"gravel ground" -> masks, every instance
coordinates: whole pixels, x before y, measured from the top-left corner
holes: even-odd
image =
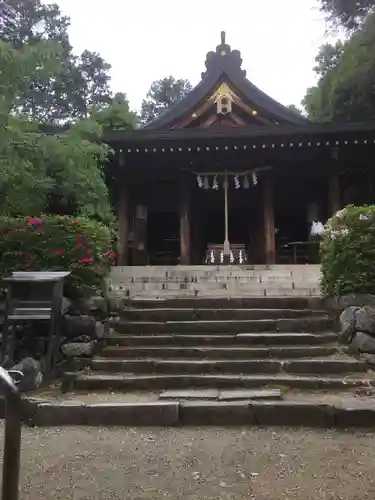
[[[60,428],[46,429],[25,429],[23,433],[22,476],[22,492],[19,500],[149,500],[153,499],[226,500],[305,500],[328,499],[361,500],[375,498],[375,435],[364,432],[345,432],[292,429],[232,429],[228,428],[142,429]],[[1,424],[1,439],[4,431]]]

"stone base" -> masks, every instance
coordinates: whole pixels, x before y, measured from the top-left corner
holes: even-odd
[[[86,404],[72,402],[52,403],[28,403],[34,406],[34,411],[29,413],[29,417],[26,421],[27,425],[44,427],[51,426],[167,426],[200,425],[237,425],[252,426],[256,425],[285,426],[331,427],[346,428],[350,426],[368,427],[375,428],[375,404],[365,404],[361,402],[349,402],[336,405],[306,402],[280,401],[232,401],[228,402],[218,401],[191,401],[181,402],[165,401],[167,402]]]

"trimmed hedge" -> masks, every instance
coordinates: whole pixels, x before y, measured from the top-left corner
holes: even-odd
[[[72,273],[66,282],[67,295],[85,295],[102,289],[104,278],[107,274],[115,256],[112,250],[112,237],[110,228],[91,219],[66,216],[45,216],[38,218],[20,218],[0,217],[0,277],[10,276],[13,271],[47,271],[68,270]]]
[[[329,296],[339,296],[350,293],[375,294],[375,206],[355,206],[351,205],[338,212],[327,222],[321,245],[322,281],[322,291]]]

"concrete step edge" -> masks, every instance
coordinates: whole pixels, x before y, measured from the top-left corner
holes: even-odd
[[[104,348],[100,354],[100,359],[122,359],[139,359],[143,359],[151,354],[157,353],[161,353],[164,359],[194,359],[212,359],[213,354],[219,356],[216,360],[232,359],[228,356],[233,355],[235,359],[256,359],[256,356],[261,356],[261,359],[267,358],[284,360],[288,359],[287,355],[292,356],[292,359],[299,359],[299,357],[305,357],[316,356],[318,352],[325,356],[329,356],[340,352],[340,346],[326,344],[321,346],[317,345],[274,347],[254,347],[240,346],[234,347],[233,345],[223,346],[202,345],[180,346],[110,346]],[[243,358],[239,356],[249,356]]]
[[[28,402],[28,414],[25,418],[25,423],[31,426],[45,427],[52,426],[153,426],[220,425],[228,426],[233,425],[252,426],[261,425],[278,426],[300,426],[326,428],[369,427],[375,428],[375,404],[360,402],[344,402],[340,405],[308,402],[278,401],[189,401],[185,402],[171,401],[89,404],[74,402],[36,402]]]
[[[112,323],[117,324],[133,326],[148,325],[153,325],[157,326],[164,325],[182,325],[190,324],[194,325],[203,324],[213,324],[220,323],[231,324],[235,323],[244,324],[257,324],[287,322],[291,322],[291,321],[304,323],[307,322],[314,322],[327,321],[331,318],[326,314],[321,316],[305,317],[277,318],[246,319],[222,320],[209,320],[173,321],[130,321],[122,319],[119,321],[111,321]]]
[[[64,391],[75,390],[93,390],[97,391],[110,390],[116,391],[151,390],[193,389],[197,388],[248,389],[266,387],[271,388],[280,386],[299,389],[337,389],[366,386],[369,382],[369,378],[364,376],[359,377],[335,375],[283,374],[285,373],[248,375],[240,374],[141,374],[119,373],[98,373],[93,372],[89,374],[66,374],[62,386]]]

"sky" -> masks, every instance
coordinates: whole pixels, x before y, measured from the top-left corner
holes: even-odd
[[[86,49],[99,52],[104,59],[111,64],[112,90],[126,93],[133,109],[138,109],[150,86],[153,81],[171,75],[177,78],[188,78],[194,85],[199,82],[207,52],[215,49],[220,42],[220,31],[226,31],[227,43],[242,53],[243,65],[249,79],[269,95],[285,105],[294,104],[299,105],[307,88],[315,84],[314,59],[320,46],[331,39],[326,36],[326,26],[322,15],[319,11],[318,0],[176,0],[57,0],[63,13],[71,18],[70,37],[74,50],[78,53]]]

